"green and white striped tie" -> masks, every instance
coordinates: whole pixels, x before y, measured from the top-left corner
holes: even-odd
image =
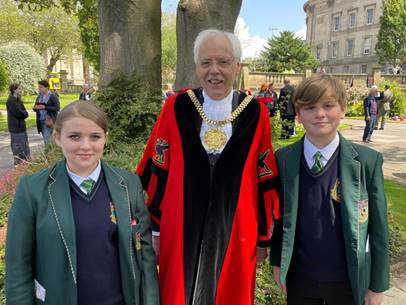
[[[317,151],[314,155],[314,159],[315,161],[313,167],[311,169],[312,172],[316,174],[320,172],[323,168],[323,166],[321,162],[321,158],[322,154],[321,155],[320,151]]]
[[[87,194],[91,194],[90,193],[92,190],[94,183],[93,179],[89,178],[87,179],[86,179],[82,182],[80,186],[84,188],[85,189]]]

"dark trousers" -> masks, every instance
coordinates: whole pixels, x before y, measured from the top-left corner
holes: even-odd
[[[28,140],[27,132],[25,130],[24,132],[14,133],[10,132],[11,148],[14,158],[14,163],[15,165],[20,164],[23,160],[27,160],[30,156],[30,150]]]
[[[281,115],[282,127],[281,138],[283,138],[287,139],[294,134],[295,119],[295,115]]]
[[[291,274],[289,273],[286,281],[287,287],[287,304],[290,305],[355,305],[355,300],[350,285],[349,281],[341,282],[329,282],[323,283],[317,282],[301,274]]]
[[[363,141],[370,140],[376,123],[377,117],[377,115],[371,115],[369,121],[366,121],[366,125],[364,131],[363,137]]]

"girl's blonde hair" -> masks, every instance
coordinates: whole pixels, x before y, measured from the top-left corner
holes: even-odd
[[[63,124],[68,120],[75,117],[82,117],[90,120],[97,124],[107,135],[108,129],[108,121],[106,113],[98,106],[94,103],[90,101],[78,100],[64,107],[58,115],[56,121],[54,125],[54,132],[60,134]]]

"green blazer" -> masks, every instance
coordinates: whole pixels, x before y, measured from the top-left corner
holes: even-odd
[[[52,167],[30,176],[21,178],[9,215],[6,248],[6,305],[17,305],[47,304],[52,305],[77,305],[77,291],[76,282],[77,268],[75,230],[75,225],[69,192],[69,185],[65,159]],[[159,305],[159,291],[156,268],[156,261],[151,242],[150,222],[144,202],[143,191],[139,178],[131,173],[110,166],[101,161],[102,167],[117,216],[119,253],[123,293],[126,305]],[[44,302],[35,297],[34,279],[46,290]],[[139,220],[138,225],[131,225],[131,220],[135,218]]]
[[[354,144],[348,141],[340,133],[339,172],[339,177],[341,181],[341,187],[338,191],[341,198],[341,212],[347,267],[351,286],[357,304],[362,305],[367,288],[375,292],[382,292],[389,288],[389,246],[388,239],[387,206],[384,191],[384,180],[382,170],[383,159],[381,154],[365,146]],[[300,162],[303,152],[304,137],[301,140],[277,151],[276,156],[282,187],[281,209],[283,214],[282,220],[276,223],[271,248],[271,264],[281,268],[280,278],[281,282],[285,282],[292,256],[294,244],[298,209],[299,187],[299,176]]]

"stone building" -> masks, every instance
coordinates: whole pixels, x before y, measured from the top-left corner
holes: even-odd
[[[63,55],[61,60],[57,61],[51,73],[57,75],[61,74],[61,72],[65,74],[69,85],[76,86],[82,86],[85,84],[93,86],[97,84],[96,72],[92,66],[88,64],[83,55],[79,51],[73,50],[71,55]],[[44,53],[44,59],[47,66],[50,60],[50,56],[49,52]]]
[[[306,41],[311,47],[313,52],[316,57],[326,69],[329,73],[372,73],[372,68],[378,65],[378,59],[375,52],[375,46],[380,25],[379,20],[383,10],[383,0],[308,0],[304,5],[304,10],[307,15],[306,21],[307,27]],[[383,66],[382,71],[387,73],[388,66]]]

